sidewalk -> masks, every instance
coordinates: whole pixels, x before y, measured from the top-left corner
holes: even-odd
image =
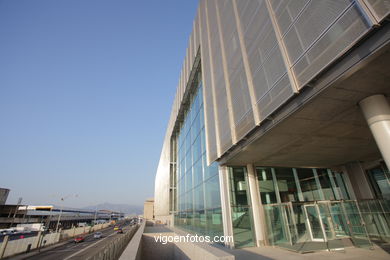
[[[235,249],[233,250],[225,248],[220,248],[223,250],[235,256],[235,259],[242,260],[272,260],[294,260],[307,259],[326,260],[330,259],[335,260],[365,259],[376,260],[390,260],[390,255],[385,251],[379,247],[375,246],[373,250],[351,247],[345,248],[345,250],[327,252],[329,251],[321,251],[312,253],[302,254],[298,253],[275,247],[266,246],[264,247],[253,247],[241,249]]]

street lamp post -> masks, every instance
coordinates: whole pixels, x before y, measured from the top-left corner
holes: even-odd
[[[56,230],[55,232],[57,233],[61,218],[63,211],[63,203],[61,203],[62,205],[60,210],[60,214],[57,221]],[[62,197],[61,200],[62,202],[67,198],[71,196],[73,196],[73,194],[69,195],[65,197]],[[78,197],[77,193],[75,196],[76,197]]]
[[[59,232],[58,231],[59,224],[60,222],[63,209],[63,206],[61,206],[60,213],[57,221],[55,233]],[[64,198],[60,199],[63,200],[63,199]]]
[[[97,208],[96,206],[95,210],[94,223],[92,224],[96,225],[97,213]]]

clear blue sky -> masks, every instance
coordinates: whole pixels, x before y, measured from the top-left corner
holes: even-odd
[[[32,204],[59,203],[60,197],[78,193],[78,198],[72,196],[65,200],[64,205],[78,207],[105,202],[142,205],[145,199],[154,196],[154,179],[172,103],[198,3],[198,0],[152,0],[148,1],[114,0],[0,0],[0,187],[12,189],[7,203],[15,203],[18,197],[23,197],[23,202]]]

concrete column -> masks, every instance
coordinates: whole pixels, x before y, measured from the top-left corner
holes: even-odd
[[[38,248],[40,246],[40,242],[42,234],[42,231],[39,231],[37,235],[35,241],[34,239],[34,244],[32,245],[32,249]]]
[[[388,168],[390,168],[390,106],[385,96],[383,95],[375,95],[368,97],[359,102],[359,105],[365,117],[383,158],[386,163]]]
[[[4,236],[2,244],[1,242],[0,253],[0,259],[2,259],[4,255],[4,253],[6,249],[8,243],[9,237],[7,234],[6,236]]]
[[[265,245],[265,234],[264,232],[265,226],[262,220],[264,220],[264,214],[259,193],[259,189],[258,187],[256,174],[254,164],[248,164],[247,167],[249,187],[251,204],[253,215],[254,232],[256,239],[256,243],[257,247]]]
[[[220,192],[221,196],[221,204],[222,214],[223,228],[224,236],[229,236],[233,237],[232,217],[230,203],[229,183],[228,172],[228,168],[225,166],[220,166],[219,169]],[[225,246],[229,248],[234,248],[234,241],[228,241],[230,242],[225,242]]]

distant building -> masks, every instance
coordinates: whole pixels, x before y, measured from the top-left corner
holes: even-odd
[[[4,205],[5,204],[9,194],[10,190],[5,188],[0,188],[0,205]]]
[[[0,205],[0,228],[6,228],[13,227],[19,224],[44,223],[45,227],[49,229],[56,229],[58,220],[60,220],[60,228],[69,228],[78,225],[79,222],[88,223],[99,222],[120,219],[124,217],[124,213],[107,210],[86,210],[62,207],[56,207],[52,205],[41,205],[37,206],[29,205]]]
[[[272,245],[302,252],[342,247],[339,242],[344,239],[357,246],[368,246],[371,242],[360,237],[386,241],[390,240],[390,216],[388,212],[390,201],[390,105],[390,44],[389,1],[360,0],[356,1],[339,1],[213,0],[201,0],[189,40],[167,129],[155,180],[155,220],[173,223],[176,228],[199,234],[234,236],[234,241],[224,241],[227,247],[257,247]]]
[[[144,202],[144,218],[148,220],[153,220],[154,218],[154,199],[152,198],[153,199],[149,199]]]

